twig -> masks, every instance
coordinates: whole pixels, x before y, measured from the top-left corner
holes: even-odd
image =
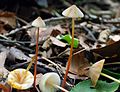
[[[1,40],[3,42],[3,41],[8,43],[8,42],[11,43],[11,45],[16,45],[19,48],[26,51],[31,53],[35,51],[18,43],[14,43],[14,41],[11,40],[3,35],[0,34],[0,37],[3,38],[3,40]],[[4,40],[5,39],[5,40]]]
[[[20,31],[23,31],[24,29],[28,29],[32,27],[31,25],[26,25],[28,26],[24,26],[20,28],[16,28],[15,30],[12,30],[8,33],[4,35],[6,36],[11,36],[16,33]]]
[[[90,31],[87,27],[83,26],[82,26],[85,30],[86,32],[87,30],[88,34],[92,37],[94,41],[98,42],[94,35],[92,34],[91,29]]]
[[[23,20],[23,19],[16,16],[16,20],[17,19],[27,25],[30,25],[27,21]]]

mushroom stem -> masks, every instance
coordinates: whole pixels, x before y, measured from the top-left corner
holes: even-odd
[[[65,92],[69,92],[69,91],[57,85],[53,84],[52,85],[52,86],[61,90]]]
[[[72,39],[70,51],[70,55],[69,55],[67,67],[66,72],[64,76],[64,79],[62,83],[62,87],[64,88],[64,86],[65,86],[68,73],[68,71],[69,71],[72,58],[73,47],[74,43],[74,28],[75,22],[73,17],[72,20]]]
[[[53,87],[61,90],[65,92],[69,92],[69,91],[63,88],[58,85],[54,84],[50,82],[48,83],[47,81],[48,84],[53,86]]]
[[[39,46],[38,48],[39,36],[39,28],[38,26],[37,32],[36,45],[36,52],[35,59],[34,72],[34,85],[33,85],[35,89],[36,84],[36,80],[37,68],[37,64],[38,56],[38,52]]]
[[[120,84],[120,80],[117,79],[104,73],[101,73],[101,75],[114,81]]]

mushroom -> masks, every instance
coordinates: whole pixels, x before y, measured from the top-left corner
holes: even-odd
[[[101,73],[105,60],[104,58],[103,60],[101,60],[92,65],[89,70],[88,75],[91,79],[92,85],[94,88],[96,86],[98,79],[100,76],[101,75],[110,79],[118,83],[120,83],[120,80],[119,80],[104,73]]]
[[[65,92],[70,92],[65,89],[59,86],[60,84],[60,78],[58,74],[53,72],[49,72],[51,73],[47,73],[45,74],[41,77],[39,86],[41,91],[44,92],[56,92],[57,89],[60,89]]]
[[[27,89],[31,87],[34,81],[34,76],[33,75],[30,71],[26,71],[26,69],[23,69],[19,68],[21,69],[16,69],[10,72],[8,76],[7,83],[12,87],[19,90],[23,90]]]
[[[74,41],[74,28],[75,22],[75,18],[80,18],[84,17],[84,15],[79,8],[78,9],[76,5],[73,5],[71,6],[62,12],[62,13],[64,16],[72,18],[72,39],[71,43],[70,54],[67,62],[68,64],[67,65],[66,72],[64,76],[64,79],[62,83],[62,87],[64,87],[66,82],[66,80],[70,66],[71,62],[73,49]]]
[[[40,18],[42,17],[39,17],[32,22],[32,26],[36,27],[37,28],[37,32],[36,43],[36,54],[34,55],[36,55],[34,69],[34,88],[36,85],[36,75],[37,69],[36,71],[37,67],[37,62],[38,56],[38,52],[39,46],[38,48],[39,36],[39,28],[41,28],[45,27],[45,22]]]

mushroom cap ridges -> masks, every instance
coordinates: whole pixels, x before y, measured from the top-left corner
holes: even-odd
[[[84,17],[84,15],[80,9],[75,5],[73,5],[69,7],[62,12],[63,15],[67,17],[75,18],[79,18],[80,16],[80,18]]]
[[[46,26],[44,21],[43,21],[41,17],[39,17],[37,18],[33,21],[31,25],[35,27],[37,27],[42,28]]]
[[[61,83],[59,75],[57,73],[51,72],[49,73],[47,73],[42,76],[39,86],[41,91],[44,92],[55,92],[56,89],[50,84],[60,85],[60,81]]]

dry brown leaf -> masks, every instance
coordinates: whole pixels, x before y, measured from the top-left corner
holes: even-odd
[[[0,34],[2,34],[7,33],[5,29],[4,28],[4,24],[1,24],[0,22]]]
[[[54,27],[50,27],[46,29],[44,28],[40,29],[39,40],[39,42],[42,42],[46,40],[51,36],[55,37],[60,34],[65,32],[64,29],[60,28],[62,27],[56,26]],[[32,28],[27,31],[31,38],[31,40],[32,44],[30,45],[34,45],[36,41],[36,29],[34,28]]]
[[[1,10],[0,15],[0,21],[4,22],[4,24],[8,24],[9,25],[13,28],[17,27],[16,26],[16,18],[14,13],[10,12],[2,12]]]
[[[87,50],[91,49],[90,48],[85,42],[86,38],[85,39],[85,34],[83,33],[78,36],[80,45],[83,45],[81,46]]]
[[[118,54],[120,45],[120,41],[116,41],[118,42],[111,43],[111,44],[104,47],[99,47],[101,48],[91,50],[91,51],[100,55],[100,56],[107,57],[111,57],[115,55],[116,54]]]
[[[70,67],[70,72],[71,72],[80,76],[83,76],[87,74],[88,70],[87,69],[90,65],[87,59],[85,58],[84,51],[83,51],[75,55],[73,55],[73,56]]]
[[[105,61],[104,59],[102,60],[101,60],[92,65],[89,70],[88,75],[91,79],[92,83],[92,86],[95,87],[101,72]]]
[[[0,75],[4,77],[6,77],[9,72],[4,66],[6,58],[7,58],[8,51],[4,51],[0,53]]]
[[[61,47],[65,47],[66,45],[67,44],[60,41],[56,38],[51,36],[50,38],[53,44],[58,46]]]

